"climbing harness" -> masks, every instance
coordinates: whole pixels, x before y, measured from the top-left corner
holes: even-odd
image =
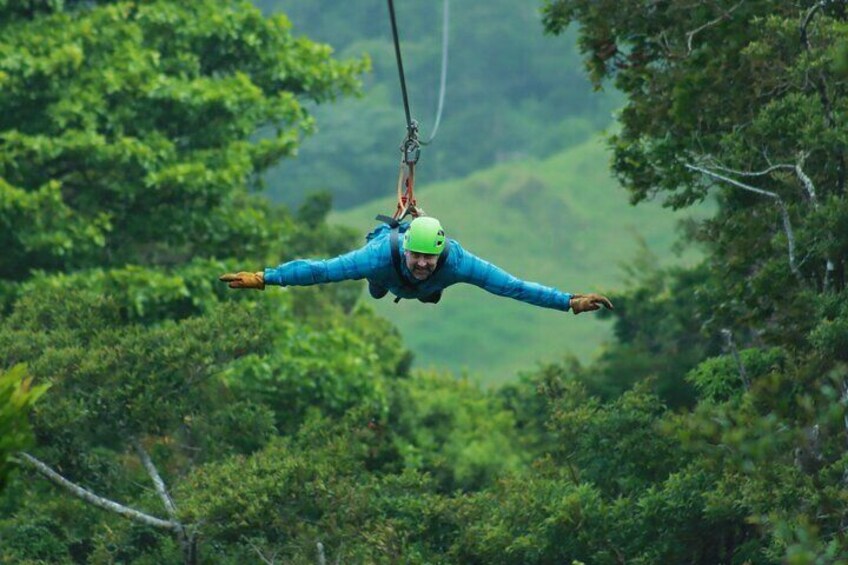
[[[420,156],[420,149],[422,145],[427,145],[432,142],[436,135],[441,119],[443,108],[446,86],[446,73],[448,57],[448,41],[449,7],[448,0],[443,1],[443,25],[442,64],[439,99],[436,118],[433,130],[429,138],[425,141],[419,140],[419,125],[411,116],[401,52],[393,0],[388,0],[388,5],[395,52],[400,82],[407,129],[406,135],[400,147],[402,156],[397,184],[397,206],[392,218],[396,223],[408,215],[417,217],[424,214],[423,210],[419,207],[414,195],[415,167]],[[377,216],[377,220],[385,221],[386,216]]]
[[[404,109],[407,129],[406,134],[400,146],[401,156],[400,169],[397,184],[397,205],[393,216],[377,215],[376,219],[389,225],[391,229],[390,236],[390,245],[393,267],[402,286],[409,291],[414,291],[418,285],[407,279],[403,272],[399,243],[401,222],[408,214],[415,218],[426,214],[418,205],[414,195],[415,167],[420,156],[421,146],[430,144],[436,136],[441,119],[445,97],[448,48],[449,6],[448,0],[443,1],[443,24],[442,63],[439,98],[436,117],[432,133],[426,141],[419,140],[419,125],[411,116],[393,0],[387,0]],[[435,275],[445,263],[449,253],[448,240],[440,255],[432,274]],[[441,298],[441,290],[419,299],[426,303],[437,303]],[[396,296],[394,303],[400,302],[401,298]]]

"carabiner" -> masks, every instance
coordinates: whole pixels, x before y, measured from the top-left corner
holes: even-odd
[[[418,139],[418,121],[412,120],[408,127],[407,135],[399,148],[403,155],[403,161],[408,165],[412,165],[416,164],[420,156],[420,143]]]

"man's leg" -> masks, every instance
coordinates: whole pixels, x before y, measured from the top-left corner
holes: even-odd
[[[423,303],[430,303],[435,304],[439,302],[442,296],[442,291],[440,290],[417,300]]]
[[[384,297],[387,293],[388,289],[379,285],[368,279],[368,287],[370,295],[375,299],[380,299]]]

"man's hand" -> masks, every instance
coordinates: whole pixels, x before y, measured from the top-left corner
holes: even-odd
[[[602,305],[608,309],[613,310],[614,308],[608,298],[598,294],[591,293],[589,294],[572,294],[569,304],[572,312],[576,315],[584,312],[598,310]]]
[[[265,286],[264,277],[264,272],[257,272],[253,273],[249,272],[240,272],[234,274],[232,273],[224,274],[219,277],[219,280],[227,283],[230,288],[238,288],[264,290]]]

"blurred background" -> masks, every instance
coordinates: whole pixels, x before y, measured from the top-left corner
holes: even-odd
[[[433,143],[423,148],[416,172],[415,194],[423,210],[441,220],[449,236],[459,240],[465,248],[521,278],[572,292],[608,292],[626,287],[633,278],[626,266],[647,256],[661,264],[692,260],[694,251],[681,257],[672,252],[680,217],[654,204],[630,207],[626,193],[609,173],[609,156],[602,134],[612,123],[623,98],[611,85],[595,93],[583,67],[574,30],[557,37],[544,34],[538,4],[493,0],[484,4],[453,2],[449,4],[447,88],[442,120]],[[387,8],[382,0],[324,3],[290,0],[256,0],[265,14],[286,13],[296,33],[330,44],[341,59],[368,57],[372,65],[360,97],[309,107],[317,123],[317,132],[303,141],[296,159],[285,159],[264,175],[269,197],[297,208],[308,194],[327,192],[333,196],[332,222],[350,226],[365,234],[375,225],[374,215],[393,213],[401,142],[407,130]],[[437,308],[415,302],[367,301],[398,326],[418,366],[469,372],[486,383],[510,379],[520,369],[574,355],[586,363],[611,335],[611,324],[597,316],[565,317],[560,313],[494,297],[474,287],[452,287]],[[443,41],[443,2],[398,2],[396,12],[411,113],[421,124],[421,139],[430,137],[437,112]]]

